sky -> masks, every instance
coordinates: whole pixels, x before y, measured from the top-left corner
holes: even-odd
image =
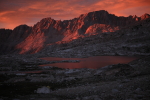
[[[83,14],[94,11],[105,10],[112,14],[114,14],[118,16],[124,16],[135,15],[140,16],[146,13],[150,14],[150,0],[0,0],[0,28],[13,29],[17,26],[22,25],[20,24],[25,24],[29,26],[32,26],[38,22],[43,18],[51,17],[52,18],[56,20],[68,20],[78,17],[82,14]]]

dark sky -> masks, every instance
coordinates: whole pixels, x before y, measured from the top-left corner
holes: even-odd
[[[124,16],[135,15],[140,16],[144,14],[145,13],[149,13],[150,15],[150,0],[0,0],[0,28],[7,28],[12,29],[21,24],[26,24],[30,26],[32,26],[42,19],[42,18],[51,17],[56,20],[62,20],[71,19],[75,17],[77,17],[81,14],[87,13],[93,11],[103,10],[107,10],[109,13],[114,14],[118,16]]]

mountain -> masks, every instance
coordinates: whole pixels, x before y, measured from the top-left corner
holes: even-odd
[[[99,10],[101,11],[88,12],[90,13],[83,14],[78,17],[71,20],[66,20],[62,21],[60,20],[55,20],[51,18],[45,18],[43,19],[32,27],[30,27],[26,25],[21,25],[17,27],[13,30],[4,29],[0,29],[0,39],[1,37],[0,46],[1,50],[0,51],[1,54],[5,54],[14,52],[22,54],[31,53],[36,53],[40,51],[44,48],[53,43],[61,43],[61,41],[71,41],[75,39],[87,37],[89,37],[92,35],[94,35],[109,32],[114,32],[118,30],[121,30],[127,27],[133,26],[149,18],[150,18],[150,14],[145,14],[139,17],[135,16],[137,15],[126,17],[122,17],[124,16],[119,17],[114,15],[115,14],[109,14],[107,11],[103,10]]]

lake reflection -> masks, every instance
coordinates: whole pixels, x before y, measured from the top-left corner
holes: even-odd
[[[121,63],[124,64],[128,63],[136,59],[137,59],[137,57],[121,56],[93,56],[95,57],[81,58],[65,58],[49,57],[41,58],[41,59],[50,61],[54,61],[69,60],[80,60],[80,62],[72,63],[68,62],[58,63],[49,64],[41,65],[42,66],[53,66],[61,68],[67,68],[71,69],[80,68],[90,68],[95,69],[109,65]]]

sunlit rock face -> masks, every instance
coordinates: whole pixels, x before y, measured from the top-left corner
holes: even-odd
[[[112,25],[100,24],[95,24],[90,26],[89,26],[86,31],[85,34],[92,35],[102,33],[109,32],[113,32],[120,29],[119,28],[118,26],[114,27],[110,26]]]
[[[89,12],[90,13],[80,15],[78,18],[75,18],[71,20],[66,20],[62,21],[58,20],[55,20],[51,18],[45,18],[41,20],[41,21],[37,23],[32,27],[27,26],[25,25],[21,25],[17,27],[11,32],[6,32],[9,30],[2,30],[0,31],[0,35],[4,33],[8,33],[11,35],[6,34],[6,35],[2,37],[8,37],[7,40],[8,44],[4,48],[3,45],[1,41],[1,45],[4,49],[3,50],[11,51],[14,50],[20,53],[20,54],[31,53],[35,53],[39,51],[49,44],[54,43],[60,41],[70,41],[74,39],[76,39],[80,37],[90,36],[93,35],[108,32],[113,32],[117,30],[119,30],[126,26],[128,26],[145,19],[150,18],[150,16],[149,14],[145,14],[140,17],[135,16],[137,15],[126,17],[118,17],[112,14],[109,14],[107,11],[103,10],[99,10],[101,11]],[[12,49],[7,49],[10,48]]]

